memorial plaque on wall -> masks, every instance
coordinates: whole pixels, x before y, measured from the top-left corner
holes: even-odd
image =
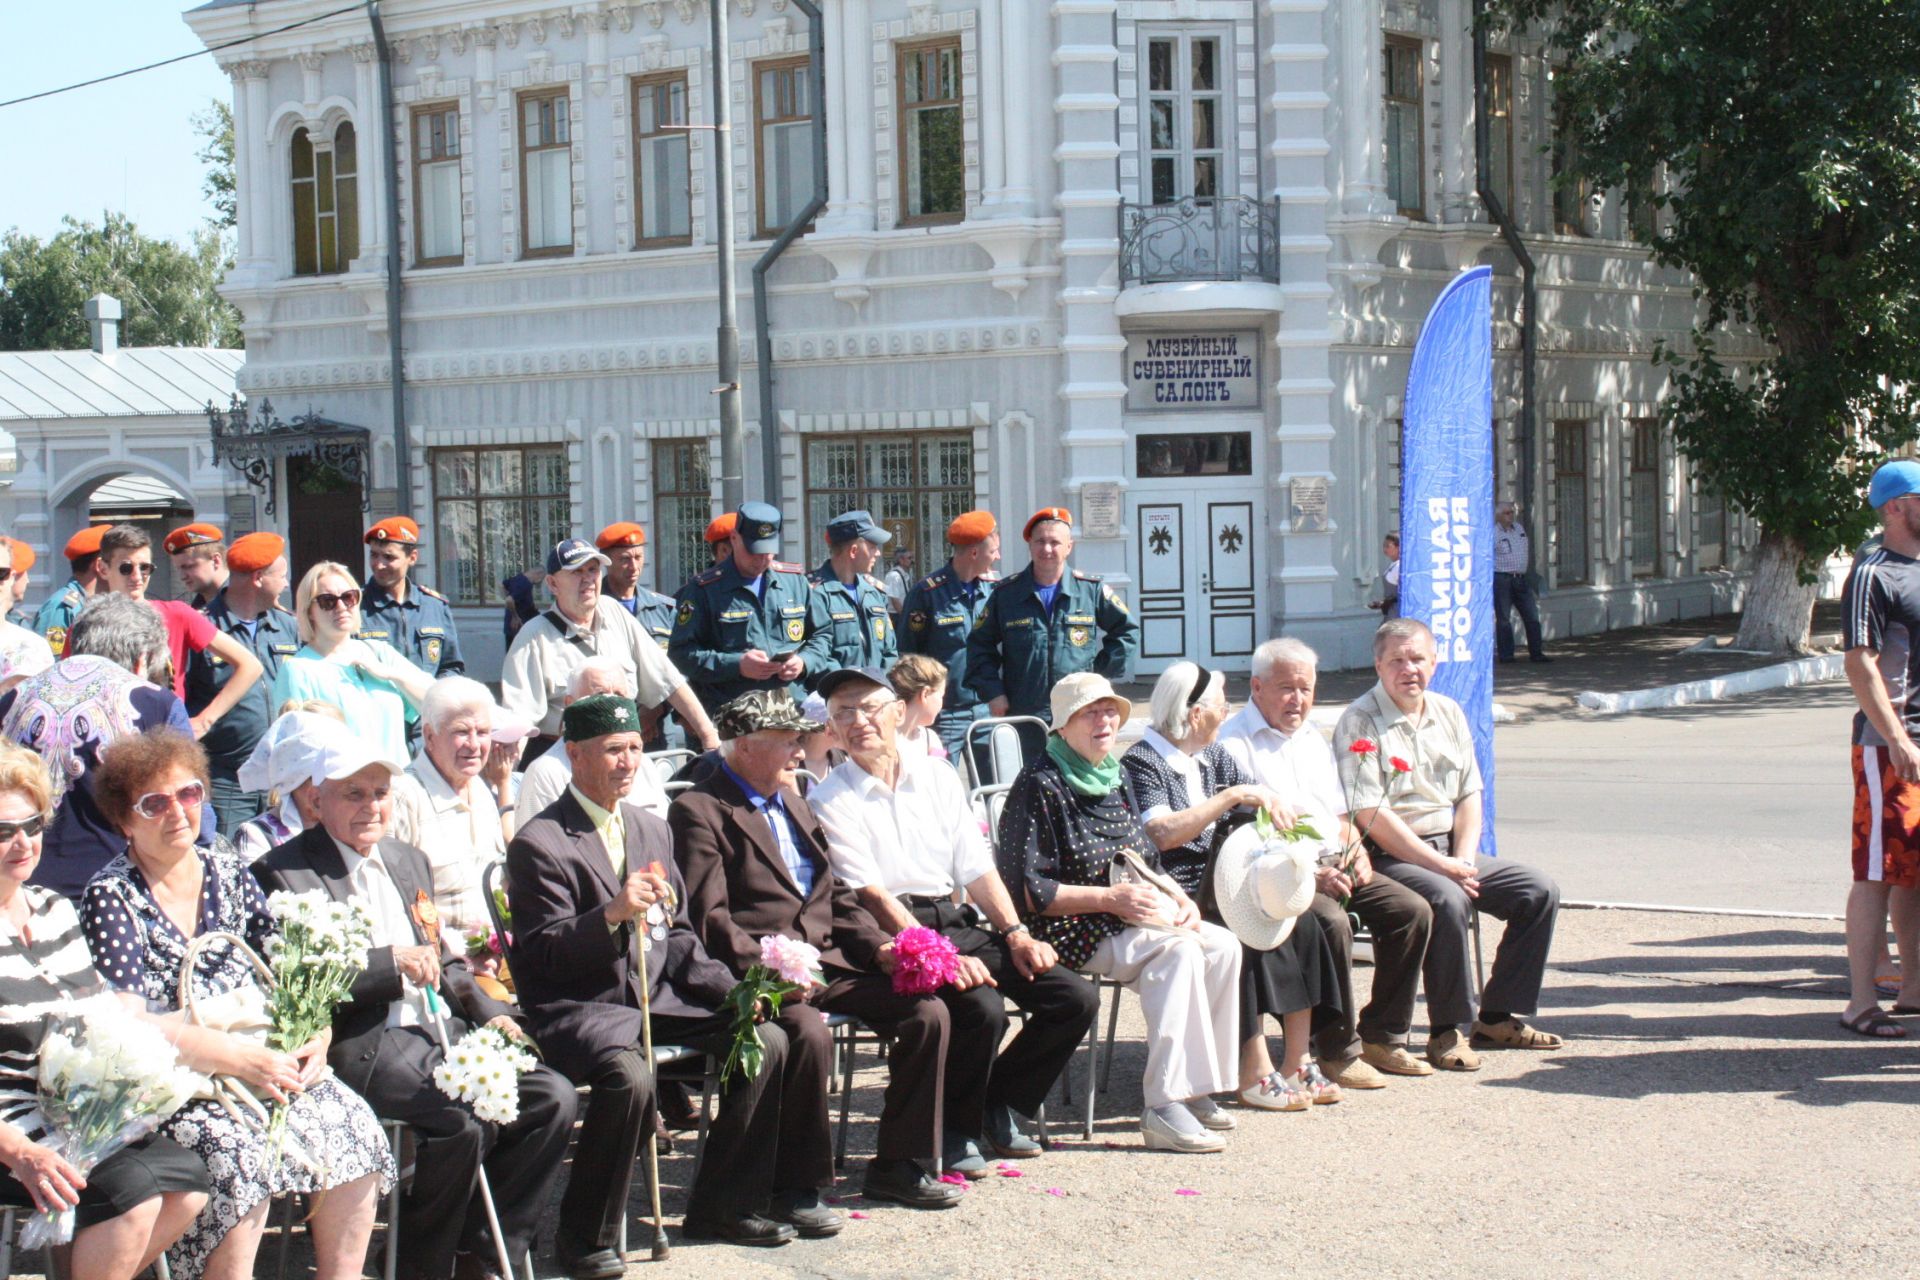
[[[1127,338],[1127,408],[1132,411],[1254,410],[1260,407],[1259,333],[1253,330],[1230,332],[1168,332],[1134,333]]]
[[[1329,482],[1325,476],[1300,476],[1292,479],[1289,486],[1289,500],[1292,532],[1324,532],[1328,527]]]
[[[1121,486],[1110,481],[1084,484],[1081,493],[1081,536],[1097,538],[1120,537],[1123,532],[1123,510]]]

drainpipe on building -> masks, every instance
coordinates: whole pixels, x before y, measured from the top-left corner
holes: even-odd
[[[386,269],[386,302],[389,351],[391,414],[395,452],[396,512],[411,517],[411,457],[409,432],[405,409],[405,388],[402,349],[402,299],[400,225],[398,198],[399,169],[394,137],[393,86],[391,56],[380,14],[379,0],[368,0],[367,9],[378,62],[379,110],[382,167],[385,175]],[[372,484],[372,459],[368,459],[367,483]]]
[[[1485,0],[1473,0],[1473,62],[1475,105],[1476,189],[1483,205],[1501,231],[1504,241],[1520,265],[1522,293],[1522,406],[1517,442],[1520,455],[1517,502],[1529,521],[1538,520],[1532,506],[1535,474],[1535,414],[1537,347],[1537,300],[1535,263],[1511,214],[1492,187],[1490,164],[1490,124],[1486,67]]]
[[[793,241],[799,237],[828,202],[827,145],[824,74],[825,38],[822,13],[813,0],[792,0],[808,16],[810,53],[809,80],[812,111],[814,190],[809,202],[787,225],[753,267],[756,332],[756,350],[763,471],[764,500],[780,505],[780,434],[774,397],[767,272]]]

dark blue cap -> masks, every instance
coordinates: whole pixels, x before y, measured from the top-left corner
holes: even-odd
[[[739,535],[749,554],[777,553],[780,549],[781,513],[775,506],[761,502],[746,502],[738,509],[735,532]]]
[[[546,558],[546,572],[550,574],[577,569],[588,562],[596,561],[604,567],[610,564],[609,558],[603,554],[590,542],[577,538],[570,538],[559,541]]]
[[[841,545],[862,538],[880,547],[892,540],[892,535],[875,522],[869,511],[862,509],[854,509],[834,517],[827,526],[827,536],[830,544]]]

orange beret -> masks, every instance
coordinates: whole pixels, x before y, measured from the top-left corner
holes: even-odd
[[[947,530],[947,541],[954,546],[970,546],[980,543],[996,532],[997,525],[992,513],[982,510],[975,510],[964,513],[951,522]]]
[[[63,549],[63,556],[70,561],[90,555],[97,555],[100,551],[103,535],[114,526],[103,524],[85,528],[72,536]]]
[[[17,539],[9,538],[12,569],[16,575],[24,573],[33,566],[37,558],[36,553],[30,545]]]
[[[737,512],[729,512],[714,519],[707,527],[704,537],[705,542],[712,544],[728,541],[735,530],[737,519]]]
[[[619,547],[642,546],[647,542],[645,530],[635,522],[617,522],[602,529],[595,539],[597,548],[604,551]]]
[[[173,530],[167,534],[162,543],[163,549],[169,554],[177,553],[195,546],[224,542],[225,535],[222,530],[210,524],[194,523]]]
[[[244,573],[258,572],[268,568],[285,553],[286,544],[283,538],[273,532],[255,532],[236,539],[228,550],[227,561],[232,570]]]
[[[420,539],[420,528],[414,520],[401,516],[394,516],[380,521],[367,531],[363,539],[366,544],[389,543],[418,547]]]
[[[1071,526],[1072,520],[1070,512],[1063,508],[1051,507],[1042,509],[1034,514],[1026,523],[1023,529],[1023,539],[1031,539],[1035,525],[1045,521],[1059,521]]]

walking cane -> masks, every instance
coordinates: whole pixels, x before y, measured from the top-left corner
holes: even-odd
[[[489,1228],[499,1256],[502,1276],[510,1280],[514,1273],[514,1268],[508,1254],[486,1171],[483,1164],[476,1168],[479,1189]],[[425,986],[421,988],[425,995],[428,1007],[433,1016],[435,1028],[444,1053],[450,1053],[451,1046],[443,1012],[436,992],[432,986]]]
[[[635,936],[640,994],[644,1053],[655,1091],[657,1111],[658,1079],[650,1020],[650,981],[648,973],[647,956],[651,943],[646,924],[646,912],[635,921]],[[657,1141],[654,1133],[650,1130],[644,1136],[654,1229],[654,1236],[651,1248],[651,1259],[656,1262],[666,1260],[671,1253],[664,1229],[661,1204]],[[656,872],[661,870],[656,862],[649,869]],[[670,898],[666,908],[671,915],[672,905]]]

